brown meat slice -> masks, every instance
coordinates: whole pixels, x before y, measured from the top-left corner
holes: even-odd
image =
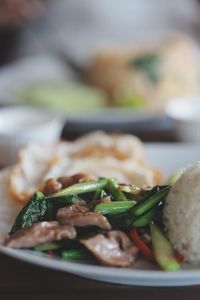
[[[82,172],[71,176],[63,177],[58,178],[57,181],[62,184],[62,188],[65,188],[74,184],[84,182],[91,181],[96,179],[95,177],[89,174]]]
[[[62,188],[62,184],[58,181],[55,179],[52,178],[48,179],[45,183],[43,191],[46,196],[48,196],[55,193],[60,191]]]
[[[99,262],[104,265],[110,266],[123,267],[127,267],[131,266],[134,262],[137,255],[138,251],[137,247],[131,242],[129,238],[124,232],[120,231],[111,231],[106,234],[108,235],[99,234],[93,237],[86,240],[81,240],[81,243],[90,251],[94,254]]]
[[[61,240],[66,238],[71,239],[75,238],[76,236],[76,231],[74,227],[70,225],[61,225],[56,221],[48,221],[50,222],[43,221],[45,222],[40,222],[32,224],[30,227],[25,228],[21,229],[7,239],[4,244],[5,246],[13,248],[29,248],[34,247],[41,244],[51,242],[57,240]]]
[[[57,220],[62,224],[69,224],[76,227],[91,226],[96,226],[105,230],[110,230],[111,226],[107,219],[102,215],[98,213],[92,212],[87,207],[79,205],[73,205],[62,208],[60,208],[57,212]]]

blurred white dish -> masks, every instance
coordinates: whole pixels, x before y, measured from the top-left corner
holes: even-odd
[[[55,56],[46,54],[41,55],[37,55],[25,57],[5,66],[0,69],[0,103],[7,104],[19,104],[19,98],[18,100],[15,94],[15,91],[22,90],[30,84],[35,81],[39,82],[44,80],[47,81],[59,80],[74,81],[74,74],[65,63]]]
[[[200,123],[200,97],[196,96],[198,97],[185,97],[177,98],[173,100],[167,105],[165,110],[167,115],[171,120],[172,121],[177,134],[181,141],[186,142],[195,142],[200,143],[200,129],[199,131]]]
[[[18,149],[30,141],[35,141],[52,142],[58,139],[60,135],[63,124],[62,120],[54,117],[50,114],[38,109],[31,108],[20,106],[15,107],[2,108],[0,111],[0,165],[3,166],[14,163],[16,161],[16,157]]]

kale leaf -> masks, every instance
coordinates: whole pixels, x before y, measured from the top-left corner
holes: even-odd
[[[45,219],[45,215],[47,211],[47,203],[45,199],[45,196],[40,192],[36,192],[31,198],[30,200],[23,208],[19,213],[15,220],[14,225],[13,225],[9,234],[11,235],[13,234],[20,229],[25,228],[31,226],[34,222],[41,221]]]

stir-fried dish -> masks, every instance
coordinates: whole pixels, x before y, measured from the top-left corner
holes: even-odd
[[[64,260],[85,260],[97,262],[103,265],[118,267],[129,267],[134,266],[134,262],[141,256],[148,260],[153,261],[163,269],[168,271],[179,269],[183,257],[175,251],[166,236],[162,216],[166,198],[171,189],[171,185],[158,185],[151,188],[150,187],[140,188],[136,186],[119,182],[112,178],[96,178],[84,173],[79,173],[69,177],[61,177],[57,179],[48,179],[40,190],[35,192],[17,216],[8,236],[5,242],[5,246],[15,248],[25,248],[46,253],[52,256],[60,257]]]

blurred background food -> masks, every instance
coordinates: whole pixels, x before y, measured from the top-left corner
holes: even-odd
[[[190,95],[196,95],[199,91],[199,70],[197,54],[191,40],[185,37],[177,37],[164,40],[162,42],[133,45],[128,45],[120,46],[101,51],[94,57],[88,70],[88,81],[98,87],[106,91],[108,96],[110,105],[116,106],[127,107],[138,109],[144,107],[158,110],[163,109],[167,101],[177,96]]]
[[[153,44],[145,43],[141,43],[137,45],[127,44],[104,48],[92,56],[89,63],[82,72],[83,77],[81,83],[75,75],[73,80],[67,80],[67,78],[48,78],[46,75],[40,79],[34,77],[27,82],[25,72],[24,84],[8,89],[12,97],[17,99],[18,102],[57,110],[55,111],[69,113],[72,109],[93,109],[110,107],[127,108],[131,108],[134,110],[145,110],[160,113],[164,110],[166,103],[173,98],[178,96],[197,95],[199,92],[200,71],[198,59],[197,50],[192,40],[185,36],[176,36]]]
[[[62,112],[77,109],[96,109],[101,108],[106,106],[106,98],[103,91],[97,89],[80,83],[71,84],[64,82],[59,81],[45,82],[33,83],[23,90],[18,94],[18,98],[22,100],[26,104],[40,106],[47,108],[49,107]]]
[[[185,36],[175,36],[153,44],[145,43],[141,43],[136,45],[128,44],[119,45],[114,47],[105,47],[93,55],[82,73],[82,81],[74,73],[73,77],[57,76],[51,77],[47,71],[40,79],[31,72],[28,81],[26,71],[31,69],[31,61],[27,62],[27,66],[24,70],[24,79],[22,71],[22,78],[23,82],[18,84],[18,71],[13,79],[14,83],[9,82],[4,88],[7,97],[13,98],[11,101],[30,105],[39,106],[49,109],[54,109],[58,112],[64,112],[69,113],[75,109],[82,110],[105,108],[125,108],[143,111],[153,111],[158,114],[163,113],[166,103],[175,97],[182,96],[193,96],[199,93],[200,72],[197,49],[191,39]],[[38,66],[38,72],[41,68],[37,61],[42,59],[36,55],[35,59]],[[18,64],[19,73],[23,67],[23,60],[22,65]],[[1,83],[0,88],[3,92],[3,83]],[[12,66],[11,73],[14,73],[14,66]]]
[[[79,0],[75,1],[71,0],[3,0],[0,4],[0,105],[25,105],[38,107],[44,111],[49,110],[57,116],[64,116],[67,123],[62,136],[73,138],[83,133],[96,129],[103,129],[109,131],[121,131],[135,133],[145,140],[153,140],[157,138],[170,141],[178,138],[174,133],[174,126],[170,120],[165,114],[166,105],[177,96],[182,102],[182,97],[190,99],[192,95],[199,98],[200,64],[200,17],[200,4],[198,0],[176,0],[168,2],[159,0],[147,1],[121,0],[116,4],[115,0]]]

